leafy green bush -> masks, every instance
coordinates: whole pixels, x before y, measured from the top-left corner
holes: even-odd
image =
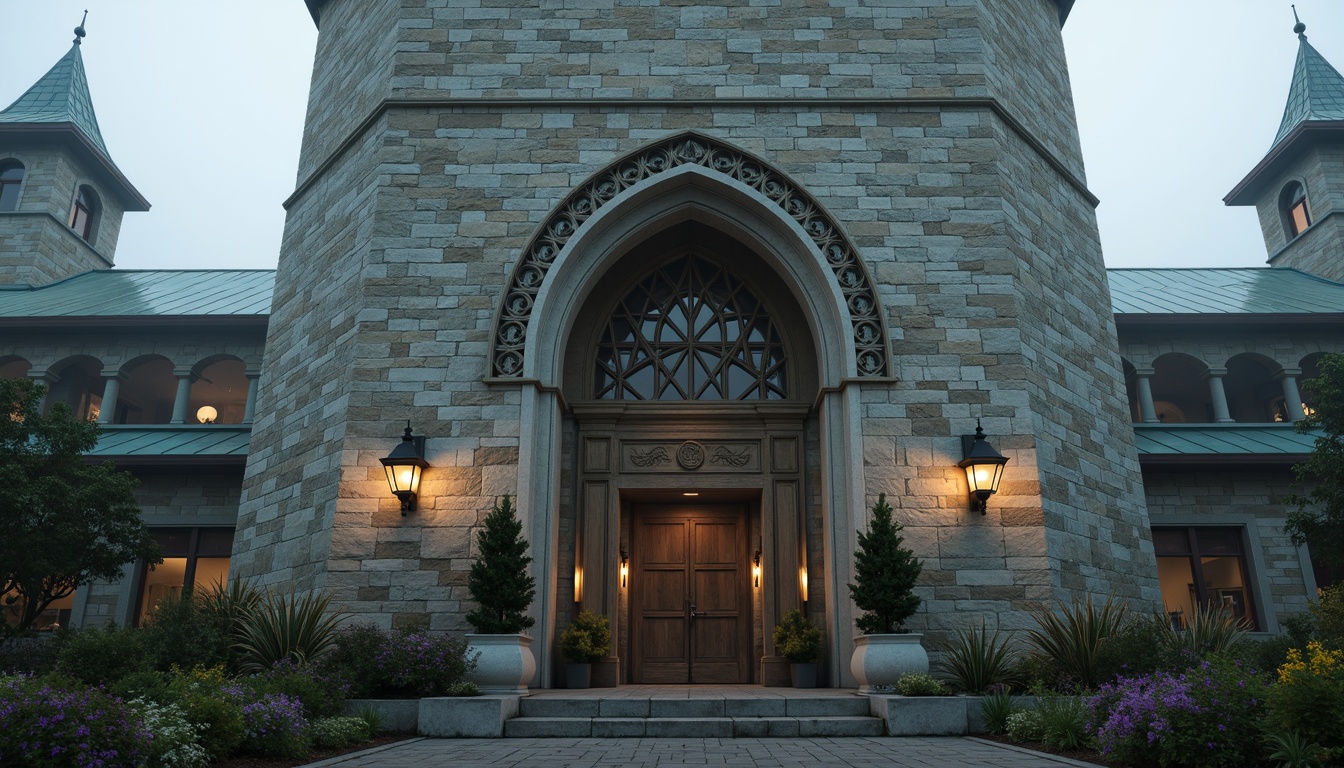
[[[168,682],[168,676],[153,670],[145,670],[128,675],[106,686],[109,692],[125,700],[139,698],[161,703],[169,703],[174,700]]]
[[[1327,749],[1334,758],[1344,758],[1344,651],[1327,648],[1318,641],[1310,641],[1304,654],[1298,649],[1290,650],[1286,663],[1278,669],[1278,683],[1269,692],[1267,726],[1270,732],[1282,734],[1295,732]]]
[[[1112,596],[1099,608],[1094,605],[1092,596],[1088,595],[1085,602],[1075,599],[1071,605],[1057,603],[1058,613],[1044,605],[1032,611],[1039,627],[1027,630],[1029,639],[1038,652],[1056,662],[1071,679],[1085,689],[1094,688],[1098,681],[1100,649],[1104,643],[1117,633],[1126,623],[1128,608]]]
[[[1090,712],[1087,702],[1082,697],[1050,693],[1041,689],[1036,691],[1036,710],[1039,716],[1041,727],[1041,742],[1047,747],[1057,749],[1074,750],[1092,746],[1094,742],[1088,731]]]
[[[238,697],[242,703],[241,709],[244,725],[243,751],[276,758],[296,758],[305,756],[308,746],[308,721],[304,716],[301,702],[284,694],[269,693],[252,696],[243,691]]]
[[[461,697],[481,696],[481,691],[475,682],[468,680],[461,680],[449,686],[446,692],[446,696]]]
[[[0,764],[9,768],[68,768],[72,766],[139,766],[147,759],[152,737],[133,708],[100,689],[50,679],[42,680],[26,677],[0,678]]]
[[[246,689],[255,695],[272,694],[282,694],[302,702],[305,716],[309,718],[329,718],[338,715],[343,709],[348,685],[317,669],[301,667],[291,661],[280,661],[265,673],[246,678],[241,681]]]
[[[1040,713],[1035,710],[1016,710],[1007,716],[1005,726],[1005,733],[1010,740],[1017,743],[1030,742],[1040,742],[1044,734],[1043,725]]]
[[[203,727],[199,742],[213,760],[221,760],[235,752],[242,744],[245,734],[240,688],[227,680],[222,667],[210,669],[198,669],[187,672],[175,669],[169,682],[169,688],[190,723]]]
[[[469,671],[475,668],[477,654],[468,656],[468,645],[465,639],[418,631],[392,635],[387,638],[375,661],[379,676],[379,692],[400,696],[439,696],[448,694],[455,684],[463,681]]]
[[[994,734],[1002,733],[1006,730],[1008,717],[1019,709],[1014,705],[1011,695],[1005,690],[1000,690],[985,695],[982,699],[981,710],[988,732]]]
[[[927,674],[915,673],[908,673],[900,677],[895,684],[896,691],[903,696],[940,696],[948,694],[946,686],[941,682]]]
[[[200,738],[206,726],[191,723],[182,708],[174,704],[162,704],[148,699],[133,699],[128,703],[138,711],[142,723],[152,736],[148,757],[148,765],[176,768],[199,768],[209,763],[210,755],[200,743]]]
[[[177,598],[160,601],[151,612],[140,632],[147,652],[154,667],[166,673],[175,665],[188,669],[229,664],[230,658],[230,645],[232,640],[229,625],[217,615],[203,607],[200,601],[188,591]]]
[[[130,675],[151,670],[152,662],[140,633],[133,629],[110,626],[103,628],[72,631],[62,638],[57,660],[57,671],[93,686],[113,683]]]
[[[330,597],[309,592],[300,597],[292,589],[288,594],[268,592],[255,607],[241,614],[236,629],[236,648],[240,655],[240,668],[246,672],[264,672],[278,662],[289,660],[302,666],[315,661],[334,647],[336,629],[343,615],[340,611],[328,612]]]
[[[342,629],[336,634],[334,647],[320,662],[321,668],[328,674],[346,682],[349,686],[348,695],[352,698],[368,698],[380,692],[381,678],[377,664],[378,656],[387,642],[390,634],[372,624],[356,624]]]
[[[1166,643],[1169,621],[1165,615],[1136,615],[1124,623],[1098,648],[1096,662],[1096,678],[1098,682],[1109,682],[1120,676],[1133,677],[1161,670],[1170,669],[1182,664],[1168,649]]]
[[[780,622],[774,629],[772,637],[778,655],[784,656],[789,662],[801,664],[817,662],[821,655],[822,647],[822,631],[809,621],[800,609],[794,609],[785,613]]]
[[[44,675],[54,670],[56,663],[62,637],[69,634],[70,630],[62,629],[46,637],[20,637],[0,638],[0,675]]]
[[[990,635],[982,618],[979,630],[960,629],[956,632],[952,643],[944,655],[943,665],[946,672],[961,689],[970,693],[979,693],[993,686],[1014,683],[1014,670],[1015,654],[1008,639],[1002,636],[997,629]]]
[[[891,506],[885,502],[885,494],[881,494],[872,509],[872,519],[866,531],[858,533],[858,548],[854,554],[854,582],[848,585],[851,598],[858,609],[863,612],[854,623],[864,634],[903,633],[904,622],[916,612],[922,600],[912,591],[922,570],[922,564],[910,549],[903,546],[903,537],[898,534],[904,528],[893,520]]]
[[[1318,601],[1311,606],[1311,615],[1315,619],[1317,636],[1327,648],[1344,649],[1344,584],[1339,584],[1320,590]]]
[[[313,720],[310,724],[310,730],[312,745],[317,748],[338,748],[369,741],[373,732],[369,723],[361,717],[332,717]]]
[[[611,634],[608,618],[585,610],[581,610],[571,624],[560,636],[560,648],[562,656],[569,662],[578,664],[599,662],[606,657],[610,650]]]

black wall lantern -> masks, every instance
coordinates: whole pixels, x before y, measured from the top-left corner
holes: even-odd
[[[425,436],[412,436],[412,430],[409,420],[401,442],[386,458],[379,459],[384,466],[391,492],[401,501],[401,511],[403,516],[416,509],[417,495],[423,469],[429,466],[424,458]]]
[[[965,458],[957,465],[966,471],[970,492],[972,496],[972,509],[977,510],[983,515],[987,510],[987,499],[998,491],[1004,467],[1009,460],[994,449],[987,440],[978,420],[975,435],[962,435],[963,453]]]

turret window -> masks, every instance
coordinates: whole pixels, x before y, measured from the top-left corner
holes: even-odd
[[[1298,182],[1292,182],[1281,192],[1281,205],[1290,239],[1295,238],[1308,228],[1312,222],[1309,205],[1304,186]]]
[[[0,212],[10,212],[17,211],[20,189],[25,172],[24,166],[17,161],[12,160],[0,161]]]
[[[96,195],[88,186],[81,186],[75,200],[70,217],[69,225],[82,239],[91,243],[95,220],[99,207]]]

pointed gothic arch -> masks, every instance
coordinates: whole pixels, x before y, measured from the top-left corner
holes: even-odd
[[[491,376],[503,379],[525,378],[533,311],[554,264],[587,221],[631,188],[689,167],[720,177],[725,182],[746,187],[757,193],[802,230],[826,270],[848,313],[853,374],[865,378],[886,377],[891,369],[888,334],[874,284],[857,251],[833,217],[797,183],[763,161],[739,149],[700,134],[684,133],[652,144],[613,163],[576,188],[551,213],[528,244],[513,271],[494,320]]]

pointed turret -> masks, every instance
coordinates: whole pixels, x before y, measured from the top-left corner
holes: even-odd
[[[85,33],[81,22],[72,47],[50,70],[0,113],[0,284],[44,285],[92,270],[111,268],[123,212],[148,210],[149,204],[112,161],[97,121],[80,47]]]
[[[1344,218],[1330,201],[1344,199],[1344,76],[1307,40],[1305,24],[1295,18],[1299,47],[1286,105],[1270,150],[1254,169],[1223,199],[1227,205],[1256,205],[1271,266],[1296,268],[1334,281],[1344,280]]]

